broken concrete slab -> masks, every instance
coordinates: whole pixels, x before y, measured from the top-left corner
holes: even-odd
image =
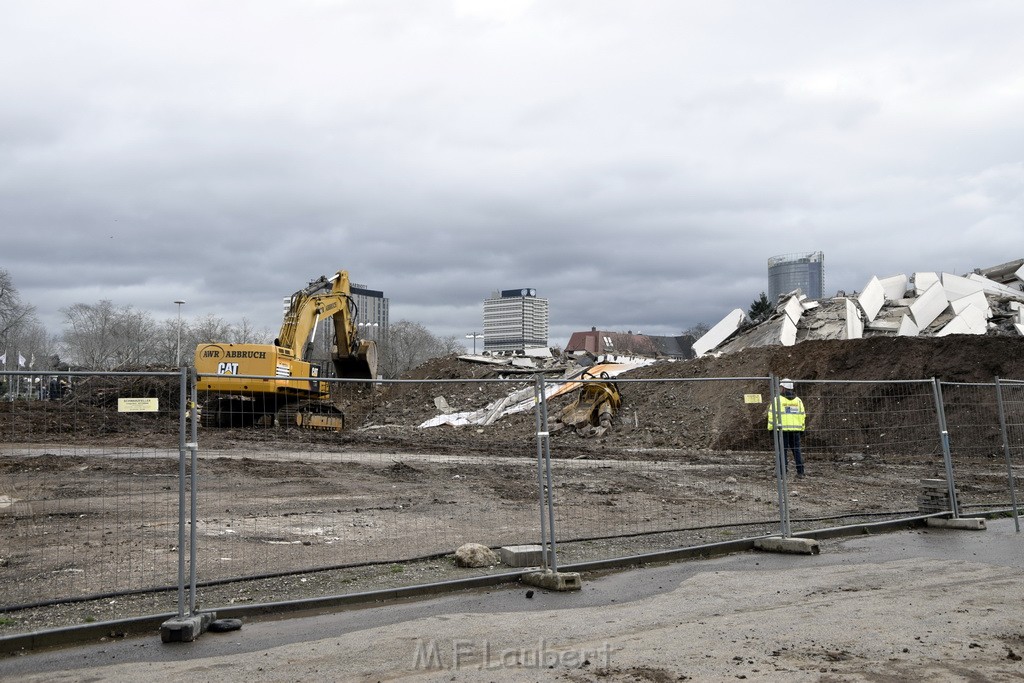
[[[846,299],[846,339],[859,339],[863,337],[864,327],[859,310],[851,299]]]
[[[804,309],[798,297],[794,296],[788,299],[782,309],[785,314],[794,324],[798,323],[804,312]]]
[[[922,330],[928,327],[948,306],[948,301],[941,283],[936,279],[924,293],[920,295],[910,308],[913,319],[918,328]]]
[[[985,292],[993,295],[1010,297],[1024,300],[1024,292],[1018,289],[1001,284],[975,273],[971,273],[967,278],[981,284]]]
[[[934,335],[938,337],[946,336],[952,334],[967,334],[980,335],[986,333],[988,324],[987,317],[984,313],[972,305],[966,307],[963,311],[955,316]]]
[[[857,301],[864,313],[867,322],[872,322],[878,314],[885,302],[885,291],[877,277],[872,277],[861,293],[858,297]]]
[[[904,274],[900,274],[879,279],[879,283],[882,287],[887,301],[897,301],[905,297],[909,286],[909,278]]]
[[[927,271],[925,272],[915,272],[913,276],[915,296],[920,297],[933,285],[940,282],[939,273]]]
[[[948,273],[942,273],[941,277],[941,281],[948,300],[952,301],[968,295],[979,293],[983,293],[984,289],[981,283],[967,278],[958,276]]]
[[[897,334],[899,336],[918,336],[920,331],[920,330],[910,314],[905,314],[902,319]]]
[[[779,342],[784,346],[792,346],[796,344],[797,330],[798,330],[797,323],[790,318],[787,313],[787,315],[783,317],[779,337]]]
[[[985,313],[986,317],[991,317],[992,313],[989,305],[988,300],[983,291],[979,290],[971,294],[955,299],[950,299],[950,305],[955,314],[961,314],[968,306],[972,306]]]
[[[888,333],[897,334],[901,325],[901,319],[876,319],[875,321],[865,324],[865,331],[885,332]]]
[[[738,308],[733,310],[693,344],[694,353],[698,357],[717,347],[737,330],[747,318],[743,310]]]

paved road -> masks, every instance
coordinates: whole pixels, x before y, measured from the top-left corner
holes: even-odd
[[[1024,534],[1015,534],[1012,520],[998,520],[982,532],[925,529],[823,542],[820,556],[801,556],[743,553],[717,559],[676,563],[585,578],[582,592],[561,594],[516,587],[461,592],[433,599],[394,603],[294,619],[248,621],[239,632],[205,634],[195,643],[161,644],[158,635],[0,660],[0,679],[33,681],[218,680],[274,681],[284,680],[609,681],[730,680],[1024,680],[1024,571]]]

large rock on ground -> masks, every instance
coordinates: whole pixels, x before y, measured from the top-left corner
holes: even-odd
[[[458,566],[475,568],[495,565],[500,562],[499,555],[486,546],[478,543],[466,543],[457,549],[455,553],[455,561]]]

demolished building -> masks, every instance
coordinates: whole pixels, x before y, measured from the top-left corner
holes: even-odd
[[[772,316],[754,324],[740,308],[733,310],[692,345],[696,355],[728,353],[758,346],[791,346],[810,339],[856,339],[874,336],[918,336],[939,337],[955,334],[1024,336],[1024,258],[973,272],[965,276],[935,272],[917,272],[910,276],[900,274],[882,278],[872,277],[860,292],[847,296],[843,291],[830,299],[810,300],[798,290],[781,296]]]

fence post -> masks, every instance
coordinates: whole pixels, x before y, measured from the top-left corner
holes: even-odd
[[[541,553],[543,560],[543,569],[558,570],[555,558],[555,534],[553,509],[547,508],[551,490],[551,459],[550,442],[551,434],[548,430],[548,403],[545,396],[544,375],[538,374],[534,384],[534,420],[537,427],[537,489],[541,515]],[[551,547],[548,546],[548,522],[550,518],[551,524]],[[545,496],[545,488],[548,489],[549,496]]]
[[[552,572],[558,573],[556,534],[553,505],[553,481],[551,464],[550,433],[548,429],[548,415],[544,377],[541,373],[539,377],[540,397],[540,417],[542,425],[541,435],[542,434],[544,449],[544,460],[546,468],[545,480],[547,492],[548,527],[550,539],[550,568]]]
[[[791,532],[788,502],[788,491],[786,477],[786,454],[784,449],[781,425],[781,403],[778,379],[773,373],[770,377],[770,393],[771,401],[769,409],[773,417],[773,428],[772,433],[775,452],[775,466],[778,492],[780,524],[780,533],[783,538],[789,537]]]
[[[1003,398],[1002,387],[999,377],[995,377],[995,381],[997,402],[1000,426],[1007,468],[1008,482],[1011,497],[1011,501],[1016,532],[1020,534],[1020,525],[1016,492],[1015,483],[1012,467],[1012,463],[1005,409]]]
[[[198,412],[197,391],[198,379],[196,370],[192,368],[190,375],[191,382],[190,399],[191,412],[190,429],[190,440],[187,444],[191,457],[191,482],[189,563],[190,599],[189,614],[194,616],[196,607],[197,543],[197,508],[198,486],[198,427],[199,417]]]
[[[179,508],[178,521],[178,588],[177,615],[180,620],[185,617],[185,548],[186,502],[185,498],[186,460],[186,414],[187,392],[187,376],[185,367],[181,367],[179,375],[179,495],[178,504]]]
[[[951,511],[954,518],[959,518],[959,508],[956,493],[956,487],[954,477],[954,473],[949,442],[949,436],[945,413],[941,384],[938,378],[933,378],[933,387],[937,413],[947,481],[947,485]]]

